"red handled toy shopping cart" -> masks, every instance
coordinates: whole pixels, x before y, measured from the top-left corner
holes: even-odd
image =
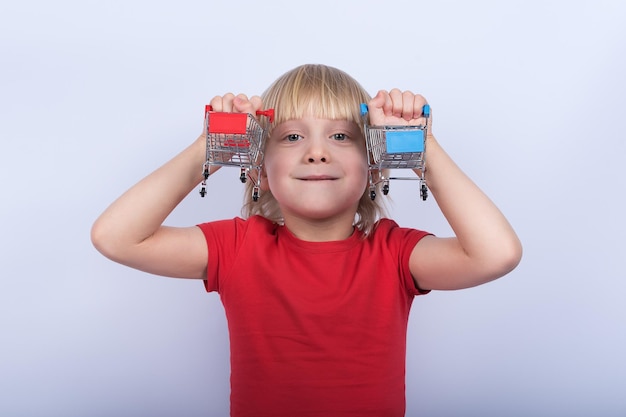
[[[372,126],[364,121],[364,128],[369,159],[369,189],[370,197],[373,201],[376,196],[376,185],[382,182],[382,188],[383,194],[387,195],[389,191],[389,180],[420,180],[420,195],[423,201],[427,199],[428,193],[425,178],[425,147],[428,124],[413,126]],[[391,176],[399,169],[416,169],[420,171],[420,176]],[[430,116],[430,105],[425,105],[423,109],[423,116],[427,121]],[[361,104],[361,114],[365,120],[368,112],[367,105]],[[387,173],[392,174],[387,177]]]
[[[203,198],[206,194],[206,181],[210,174],[210,166],[233,166],[241,168],[239,178],[243,184],[249,179],[256,181],[252,193],[253,201],[258,200],[260,193],[260,173],[263,157],[263,143],[266,131],[261,126],[258,121],[252,114],[244,113],[214,112],[211,105],[206,105],[205,113],[206,161],[203,166],[204,179],[201,185],[200,194]],[[268,117],[270,122],[273,122],[274,114],[273,109],[262,111],[257,111],[255,115]],[[258,171],[254,177],[249,174],[252,169]]]

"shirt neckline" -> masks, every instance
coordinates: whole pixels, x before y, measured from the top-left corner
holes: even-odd
[[[293,247],[307,252],[322,253],[340,252],[349,250],[356,246],[363,241],[363,232],[356,228],[350,236],[343,240],[325,241],[318,242],[314,241],[308,241],[300,239],[293,234],[285,225],[277,225],[277,237]]]

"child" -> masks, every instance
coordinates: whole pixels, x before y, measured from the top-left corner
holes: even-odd
[[[379,197],[372,202],[368,190],[368,159],[358,105],[368,103],[370,125],[423,125],[424,98],[407,91],[380,91],[372,99],[352,77],[337,69],[321,65],[303,65],[283,74],[261,97],[229,94],[211,99],[214,111],[254,113],[259,109],[275,108],[276,119],[268,127],[261,178],[261,197],[255,202],[248,194],[243,217],[182,228],[163,226],[164,219],[202,179],[202,166],[206,158],[205,139],[203,135],[182,152],[127,191],[99,217],[92,228],[92,240],[97,249],[112,260],[157,275],[203,279],[207,291],[218,291],[227,315],[231,346],[231,416],[403,416],[405,411],[405,366],[407,321],[413,297],[434,290],[462,289],[486,283],[511,271],[521,259],[521,243],[503,215],[444,152],[429,129],[426,146],[427,184],[456,236],[442,239],[417,230],[402,228],[384,216]]]

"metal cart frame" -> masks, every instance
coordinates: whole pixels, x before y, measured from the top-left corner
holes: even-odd
[[[385,196],[389,193],[390,185],[390,180],[418,180],[420,184],[420,195],[423,201],[429,197],[425,179],[425,169],[426,139],[428,132],[428,120],[430,116],[430,105],[425,105],[423,109],[423,115],[426,120],[425,125],[409,126],[370,126],[367,119],[368,110],[367,105],[361,104],[361,113],[363,119],[365,136],[369,161],[369,193],[372,200],[376,199],[376,186],[382,182],[382,191]],[[421,175],[401,176],[386,176],[387,171],[392,174],[392,170],[402,170],[405,169],[419,170]]]
[[[205,116],[204,129],[206,140],[206,160],[203,166],[203,173],[204,179],[201,185],[200,194],[203,198],[206,194],[206,181],[210,175],[211,166],[232,166],[239,167],[240,171],[239,179],[243,184],[249,179],[255,181],[252,193],[253,200],[257,201],[260,194],[260,176],[263,159],[263,149],[266,133],[254,115],[248,113],[218,112],[213,111],[212,106],[208,105],[205,108]],[[257,111],[255,116],[264,116],[269,118],[270,123],[273,122],[274,114],[273,109],[262,111]],[[255,177],[249,174],[251,170],[257,170]]]

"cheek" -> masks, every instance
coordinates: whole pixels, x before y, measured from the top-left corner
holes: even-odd
[[[285,165],[284,162],[284,158],[282,158],[274,152],[270,151],[270,152],[266,151],[265,154],[263,164],[263,169],[268,176],[274,176],[281,171],[281,166]],[[278,160],[283,160],[283,163],[279,163]]]
[[[359,185],[359,189],[363,192],[369,188],[369,172],[366,165],[366,167],[363,171],[362,179]]]
[[[369,166],[367,160],[363,157],[362,156],[358,158],[358,159],[354,164],[355,175],[362,178],[363,182],[366,183],[369,181]]]

